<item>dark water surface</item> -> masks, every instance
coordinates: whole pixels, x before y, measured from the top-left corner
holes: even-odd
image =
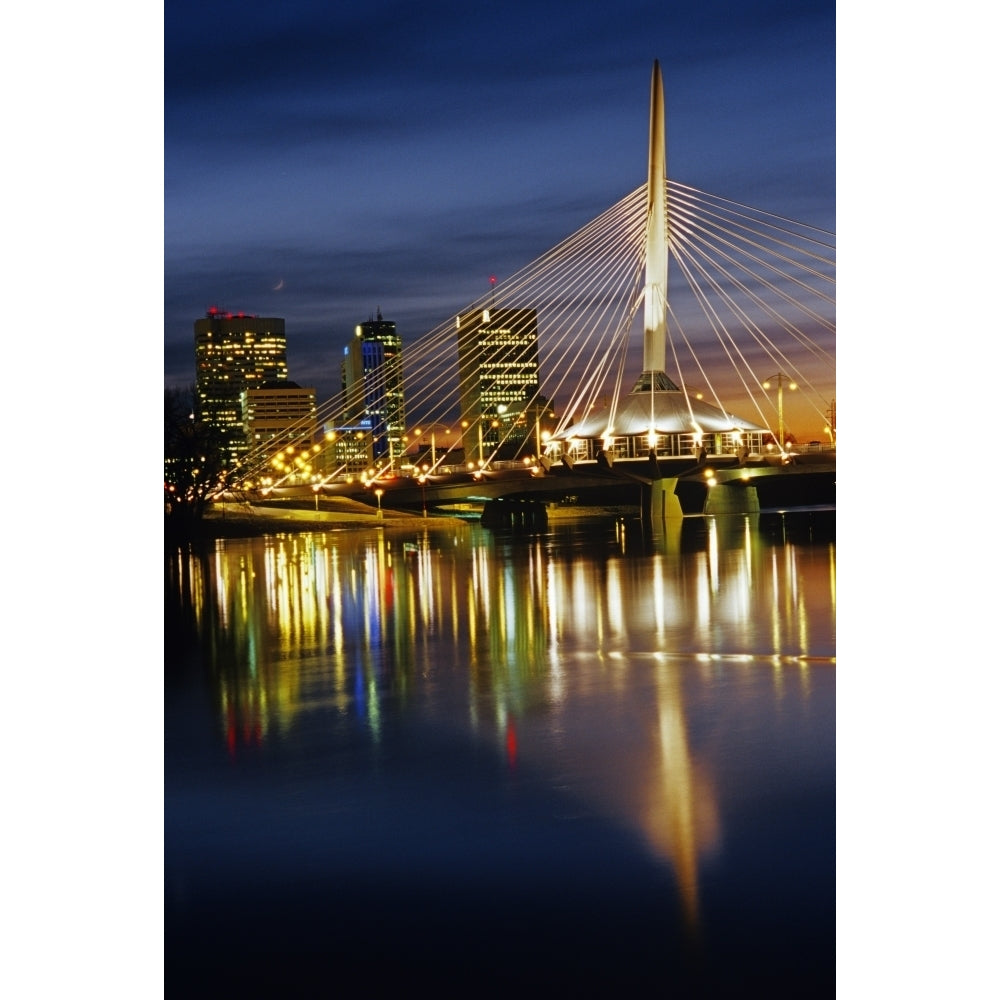
[[[167,551],[166,565],[165,794],[165,965],[167,995],[314,996],[402,987],[444,995],[491,995],[528,987],[590,995],[739,996],[832,996],[835,977],[835,551],[832,511],[685,520],[654,534],[615,519],[553,521],[543,535],[501,536],[465,521],[432,519],[369,528],[210,543],[204,548]]]

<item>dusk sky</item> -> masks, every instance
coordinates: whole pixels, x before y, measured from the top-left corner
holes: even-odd
[[[625,4],[507,3],[492,5],[375,2],[354,6],[296,0],[280,5],[180,0],[165,7],[164,201],[165,384],[182,388],[194,382],[193,324],[210,307],[286,318],[290,379],[316,387],[320,401],[339,390],[339,359],[355,325],[380,311],[396,324],[405,346],[486,292],[490,275],[503,279],[543,254],[645,181],[652,61],[661,61],[666,99],[668,178],[835,233],[835,3],[792,0],[710,0],[695,6],[626,0]]]

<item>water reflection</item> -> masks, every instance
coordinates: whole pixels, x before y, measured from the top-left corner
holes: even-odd
[[[518,780],[538,782],[585,810],[630,828],[673,874],[682,924],[696,938],[703,921],[701,870],[726,844],[726,813],[748,793],[747,758],[776,781],[792,767],[810,771],[810,753],[828,751],[832,707],[812,708],[812,681],[819,670],[828,689],[835,637],[835,553],[831,512],[791,523],[779,515],[686,519],[655,532],[623,520],[555,523],[541,536],[502,537],[460,520],[420,522],[416,527],[266,537],[174,552],[167,559],[167,596],[199,643],[211,682],[217,737],[232,759],[292,743],[311,718],[327,713],[356,720],[374,747],[382,740],[386,718],[405,716],[485,742]]]

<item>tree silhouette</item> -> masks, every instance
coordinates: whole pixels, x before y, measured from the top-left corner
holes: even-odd
[[[186,527],[200,521],[209,505],[211,496],[219,489],[224,473],[223,454],[218,437],[210,426],[196,418],[195,394],[193,388],[186,390],[165,390],[164,437],[164,470],[165,512],[168,522],[174,527]]]

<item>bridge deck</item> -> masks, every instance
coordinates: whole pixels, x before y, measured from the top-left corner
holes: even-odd
[[[733,456],[711,459],[702,466],[692,460],[670,461],[620,461],[609,467],[593,462],[575,464],[572,468],[559,464],[544,472],[522,467],[486,471],[476,476],[466,471],[426,476],[423,482],[414,477],[398,476],[366,484],[341,482],[324,485],[319,492],[323,498],[342,498],[385,509],[411,510],[432,509],[451,505],[487,503],[498,500],[550,504],[574,502],[594,506],[647,506],[653,483],[671,481],[686,513],[701,513],[710,489],[756,489],[763,507],[783,503],[790,506],[832,502],[836,465],[834,452],[797,456],[794,464],[782,465],[776,460],[740,464]],[[232,498],[257,502],[264,500],[312,501],[318,496],[310,485],[282,487]]]

